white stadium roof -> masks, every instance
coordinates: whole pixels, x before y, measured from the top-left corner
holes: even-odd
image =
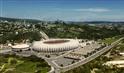
[[[17,47],[17,49],[20,48],[26,48],[30,46],[26,44],[17,44],[19,45],[15,45],[11,47],[16,49]]]
[[[74,49],[78,47],[79,47],[79,43],[78,40],[70,39],[49,39],[47,40],[41,41],[37,41],[32,44],[32,48],[35,50],[42,51],[46,51],[44,52],[49,51],[47,52],[52,51],[64,51]]]

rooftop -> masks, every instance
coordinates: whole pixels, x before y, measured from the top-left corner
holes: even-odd
[[[26,44],[20,44],[12,46],[12,48],[26,48],[30,46]]]
[[[43,43],[48,44],[57,44],[69,42],[69,40],[62,39],[64,40],[60,39],[58,40],[48,40],[43,42]]]

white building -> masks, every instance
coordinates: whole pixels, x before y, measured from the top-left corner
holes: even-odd
[[[20,44],[12,46],[11,46],[13,51],[19,51],[28,50],[29,49],[29,45],[27,44]]]
[[[36,52],[50,53],[62,52],[76,49],[79,47],[80,47],[78,40],[70,39],[47,39],[49,40],[39,41],[33,42],[31,46],[32,50]]]

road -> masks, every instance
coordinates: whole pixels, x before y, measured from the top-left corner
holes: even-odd
[[[0,53],[6,53],[11,51],[11,49],[2,49],[1,48]]]
[[[42,31],[40,31],[40,33],[45,40],[50,38]]]
[[[123,39],[124,39],[124,38],[122,38],[118,39],[118,40],[114,42],[110,45],[104,48],[90,56],[76,63],[72,64],[68,66],[62,67],[58,66],[54,61],[51,61],[47,60],[48,64],[49,62],[51,66],[55,68],[55,73],[65,72],[69,70],[73,69],[86,63],[87,63],[101,55],[112,48],[116,45]]]

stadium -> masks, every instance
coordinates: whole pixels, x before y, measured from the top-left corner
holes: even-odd
[[[79,44],[78,40],[72,39],[48,39],[46,40],[40,41],[36,41],[32,43],[31,47],[33,51],[37,52],[50,53],[55,53],[68,51],[73,50],[79,48]]]

